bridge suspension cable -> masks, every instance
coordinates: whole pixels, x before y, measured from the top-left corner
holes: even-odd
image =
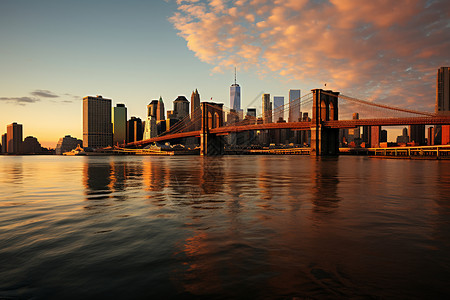
[[[372,101],[363,100],[340,94],[338,97],[343,99],[357,103],[386,109],[403,112],[420,115],[433,117],[437,115],[434,114],[429,112],[425,112],[408,109],[401,108],[393,106],[390,106],[383,104],[371,102]],[[329,96],[335,97],[336,95],[331,94],[324,91],[320,92],[322,93]]]

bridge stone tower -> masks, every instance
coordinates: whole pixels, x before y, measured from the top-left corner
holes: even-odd
[[[200,147],[200,156],[223,155],[224,153],[224,144],[223,137],[215,134],[210,133],[210,129],[212,129],[223,126],[224,113],[223,112],[223,104],[214,103],[210,102],[201,102],[202,118],[201,130],[200,139],[201,144]]]
[[[338,120],[338,100],[339,92],[334,92],[330,90],[313,89],[313,111],[311,129],[311,146],[310,155],[316,156],[337,155],[339,154],[339,129],[331,128],[324,126],[324,122],[329,121]]]

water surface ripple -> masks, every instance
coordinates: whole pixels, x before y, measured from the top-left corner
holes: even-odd
[[[0,298],[23,298],[46,299],[78,298],[227,299],[233,298],[250,299],[442,299],[450,296],[450,161],[379,160],[362,157],[346,157],[318,159],[305,156],[236,156],[205,158],[195,156],[177,157],[141,157],[123,156],[83,157],[33,156],[0,156]]]

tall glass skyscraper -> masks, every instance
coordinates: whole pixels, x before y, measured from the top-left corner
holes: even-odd
[[[297,89],[290,89],[289,92],[289,113],[288,122],[298,122],[301,117],[301,106],[300,104],[301,90]]]
[[[274,122],[278,122],[280,118],[283,120],[284,120],[284,97],[282,96],[275,96],[273,97],[274,115]]]
[[[241,101],[241,89],[239,85],[236,81],[236,69],[235,72],[235,83],[231,85],[230,90],[230,109],[234,109],[238,114],[240,117],[241,118],[242,118]]]

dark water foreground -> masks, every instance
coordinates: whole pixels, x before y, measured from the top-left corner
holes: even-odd
[[[379,160],[362,157],[343,157],[318,160],[307,156],[233,156],[217,158],[187,157],[98,157],[18,156],[0,158],[0,298],[65,299],[69,298],[228,299],[232,298],[251,299],[297,298],[304,299],[442,299],[450,297],[450,161]]]

